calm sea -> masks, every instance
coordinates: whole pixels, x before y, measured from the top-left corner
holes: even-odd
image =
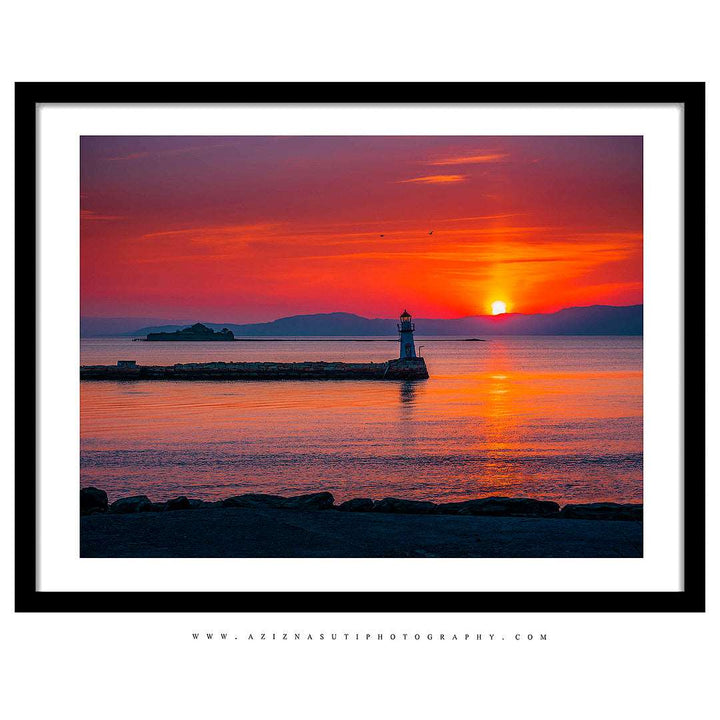
[[[139,382],[81,382],[81,485],[103,487],[111,499],[142,493],[157,501],[182,494],[212,500],[247,491],[285,495],[328,490],[340,501],[354,497],[395,497],[447,501],[490,495],[521,496],[566,501],[642,501],[642,338],[631,337],[515,337],[476,342],[448,339],[418,339],[431,376],[427,381]],[[397,355],[397,342],[358,340],[209,343],[151,343],[112,338],[81,340],[82,364],[115,364],[118,359],[133,359],[144,365],[196,361],[305,360],[382,361]]]

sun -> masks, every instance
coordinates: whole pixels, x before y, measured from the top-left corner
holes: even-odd
[[[506,313],[506,304],[504,301],[496,300],[491,303],[492,315],[498,315]]]

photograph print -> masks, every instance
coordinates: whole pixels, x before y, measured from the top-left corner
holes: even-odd
[[[642,558],[643,554],[643,138],[636,136],[81,136],[80,141],[80,557],[373,558]]]

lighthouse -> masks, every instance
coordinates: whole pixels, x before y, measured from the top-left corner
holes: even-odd
[[[400,360],[414,359],[417,357],[415,347],[413,335],[415,329],[412,320],[412,316],[405,310],[400,317],[400,323],[397,324],[399,334],[400,348]]]

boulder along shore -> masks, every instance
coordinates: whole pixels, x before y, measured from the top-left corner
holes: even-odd
[[[568,504],[561,508],[557,502],[524,498],[488,497],[459,502],[437,503],[396,498],[355,498],[337,505],[331,493],[321,492],[288,497],[248,492],[211,502],[181,496],[155,503],[144,495],[121,498],[110,504],[105,491],[92,487],[80,489],[81,557],[642,557],[642,504],[594,503]]]

